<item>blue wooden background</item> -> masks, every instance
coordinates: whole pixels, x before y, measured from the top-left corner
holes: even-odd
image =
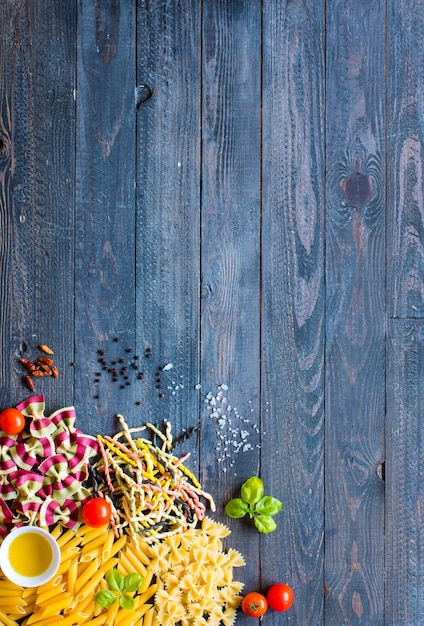
[[[91,433],[114,433],[118,411],[133,425],[171,420],[175,436],[188,435],[180,450],[192,452],[191,464],[217,502],[217,517],[233,528],[229,542],[248,558],[241,574],[247,592],[282,580],[295,588],[295,605],[286,615],[266,614],[266,626],[422,626],[424,622],[424,440],[422,409],[424,402],[424,175],[422,159],[424,130],[424,0],[3,0],[0,4],[0,405],[14,405],[30,393],[23,385],[19,355],[34,356],[41,341],[52,346],[61,377],[36,381],[37,391],[45,393],[48,412],[74,403],[80,428]],[[284,501],[276,532],[262,536],[242,521],[227,519],[222,508],[249,476],[260,473],[268,492]]]

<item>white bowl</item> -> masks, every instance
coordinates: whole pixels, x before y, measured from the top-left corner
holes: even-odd
[[[33,526],[22,526],[11,531],[3,541],[0,547],[0,566],[3,573],[10,581],[24,587],[35,587],[43,584],[49,581],[56,573],[60,564],[61,556],[60,548],[57,542],[51,534],[45,530],[41,528]],[[15,570],[10,561],[10,548],[14,540],[19,536],[28,533],[37,534],[43,536],[47,541],[51,548],[51,559],[47,568],[40,574],[33,576],[24,575]],[[30,558],[30,552],[27,557]]]

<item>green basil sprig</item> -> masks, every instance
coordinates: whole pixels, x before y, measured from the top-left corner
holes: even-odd
[[[121,607],[130,610],[134,608],[134,602],[133,597],[123,592],[128,592],[129,593],[137,591],[143,583],[144,579],[143,576],[137,573],[131,573],[125,576],[115,568],[107,572],[106,579],[110,590],[102,590],[97,592],[95,598],[96,603],[101,607],[104,608],[110,607],[119,597],[119,603]]]
[[[252,519],[258,531],[262,533],[266,533],[274,531],[277,526],[273,517],[279,513],[282,507],[282,502],[271,496],[264,496],[264,485],[262,480],[256,476],[251,476],[241,487],[240,497],[232,499],[226,504],[225,509],[228,516],[232,518],[242,518],[247,514]]]

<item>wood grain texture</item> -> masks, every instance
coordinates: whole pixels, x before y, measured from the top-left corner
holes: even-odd
[[[73,373],[66,365],[73,342],[74,314],[73,286],[74,278],[74,152],[75,104],[73,94],[75,83],[75,6],[71,3],[45,3],[37,7],[31,2],[5,2],[0,9],[2,44],[0,79],[0,189],[1,243],[0,247],[1,285],[0,321],[2,353],[0,376],[0,400],[2,405],[14,404],[31,393],[22,383],[24,370],[17,360],[20,347],[27,346],[25,357],[34,358],[39,354],[37,347],[41,341],[53,346],[61,376],[59,380],[45,379],[36,383],[37,392],[46,394],[47,406],[53,411],[66,397],[70,403],[73,398]]]
[[[387,197],[388,215],[387,242],[388,316],[419,318],[424,316],[424,275],[423,162],[422,148],[424,136],[423,131],[424,116],[423,105],[424,82],[422,71],[424,52],[424,6],[422,2],[415,3],[397,1],[389,3],[388,38],[388,120],[387,130],[388,168],[388,193]]]
[[[259,431],[260,395],[260,133],[261,45],[260,32],[261,22],[260,1],[227,3],[208,0],[203,3],[202,96],[202,246],[201,251],[202,293],[201,342],[201,375],[202,391],[218,397],[217,405],[202,412],[201,447],[202,474],[204,481],[219,497],[220,508],[217,515],[232,527],[231,544],[245,554],[249,554],[249,566],[240,573],[248,590],[256,588],[259,582],[259,543],[257,531],[242,520],[230,520],[223,514],[223,506],[227,500],[239,494],[240,484],[260,470]],[[220,385],[229,387],[218,391]]]
[[[200,255],[200,5],[195,1],[177,3],[166,0],[151,2],[145,1],[138,2],[137,42],[137,86],[147,85],[153,94],[150,100],[140,104],[137,115],[137,224],[136,297],[137,345],[142,355],[145,349],[151,349],[151,357],[145,363],[146,378],[142,402],[143,417],[157,421],[170,420],[175,436],[195,429],[194,434],[184,445],[184,451],[194,452],[193,469],[198,470],[199,391],[194,388],[199,380],[200,305],[199,301]],[[170,362],[173,368],[156,376],[157,370]]]
[[[384,456],[385,382],[385,300],[385,203],[383,182],[385,175],[385,82],[385,13],[383,4],[364,2],[351,3],[335,0],[326,4],[327,41],[326,84],[327,229],[326,234],[326,333],[325,526],[325,579],[326,585],[325,626],[355,625],[380,626],[384,623],[384,486],[376,472]]]
[[[413,626],[424,622],[424,603],[422,595],[424,580],[424,568],[423,551],[424,539],[422,517],[424,490],[422,478],[423,468],[424,433],[422,411],[424,399],[424,328],[422,320],[390,320],[388,327],[387,392],[387,438],[386,489],[387,497],[386,534],[387,538],[386,559],[386,626],[404,625]]]
[[[296,603],[287,615],[269,615],[275,624],[317,625],[323,623],[323,596],[324,438],[324,339],[325,335],[324,252],[324,79],[324,2],[272,2],[264,2],[263,91],[263,206],[262,289],[263,297],[262,346],[262,423],[263,427],[261,468],[270,490],[283,500],[284,504],[277,531],[263,541],[262,587],[266,588],[275,581],[286,581],[294,588]],[[271,559],[271,551],[278,555],[278,559]]]
[[[125,349],[135,350],[135,193],[135,112],[134,93],[136,74],[136,18],[133,4],[116,0],[78,2],[78,29],[77,148],[76,205],[77,217],[76,280],[75,284],[77,315],[75,351],[77,367],[75,393],[82,417],[81,427],[88,432],[114,432],[117,425],[113,418],[118,411],[132,423],[137,385],[126,386],[121,377],[114,383],[112,374],[100,368],[98,350],[105,350],[108,369],[113,369],[118,361],[126,356]]]

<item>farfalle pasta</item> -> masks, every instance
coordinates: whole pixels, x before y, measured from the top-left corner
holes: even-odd
[[[231,626],[236,618],[236,612],[241,600],[242,583],[233,579],[233,568],[243,566],[245,562],[243,556],[234,549],[224,551],[220,540],[230,534],[230,530],[225,526],[205,516],[200,529],[191,529],[184,534],[165,537],[160,543],[150,544],[145,549],[151,559],[150,567],[154,570],[158,587],[154,597],[156,615],[153,623],[162,626],[197,626],[201,624],[206,626],[217,625]]]
[[[45,408],[44,395],[30,397],[16,406],[28,419],[28,427],[18,434],[0,437],[0,468],[1,472],[0,491],[2,502],[0,509],[0,536],[4,537],[14,526],[31,523],[43,526],[50,526],[59,522],[70,528],[76,528],[79,524],[79,509],[81,504],[91,496],[90,490],[83,485],[88,476],[88,461],[99,453],[97,440],[75,428],[76,413],[72,406],[54,412],[49,418],[44,415]]]

